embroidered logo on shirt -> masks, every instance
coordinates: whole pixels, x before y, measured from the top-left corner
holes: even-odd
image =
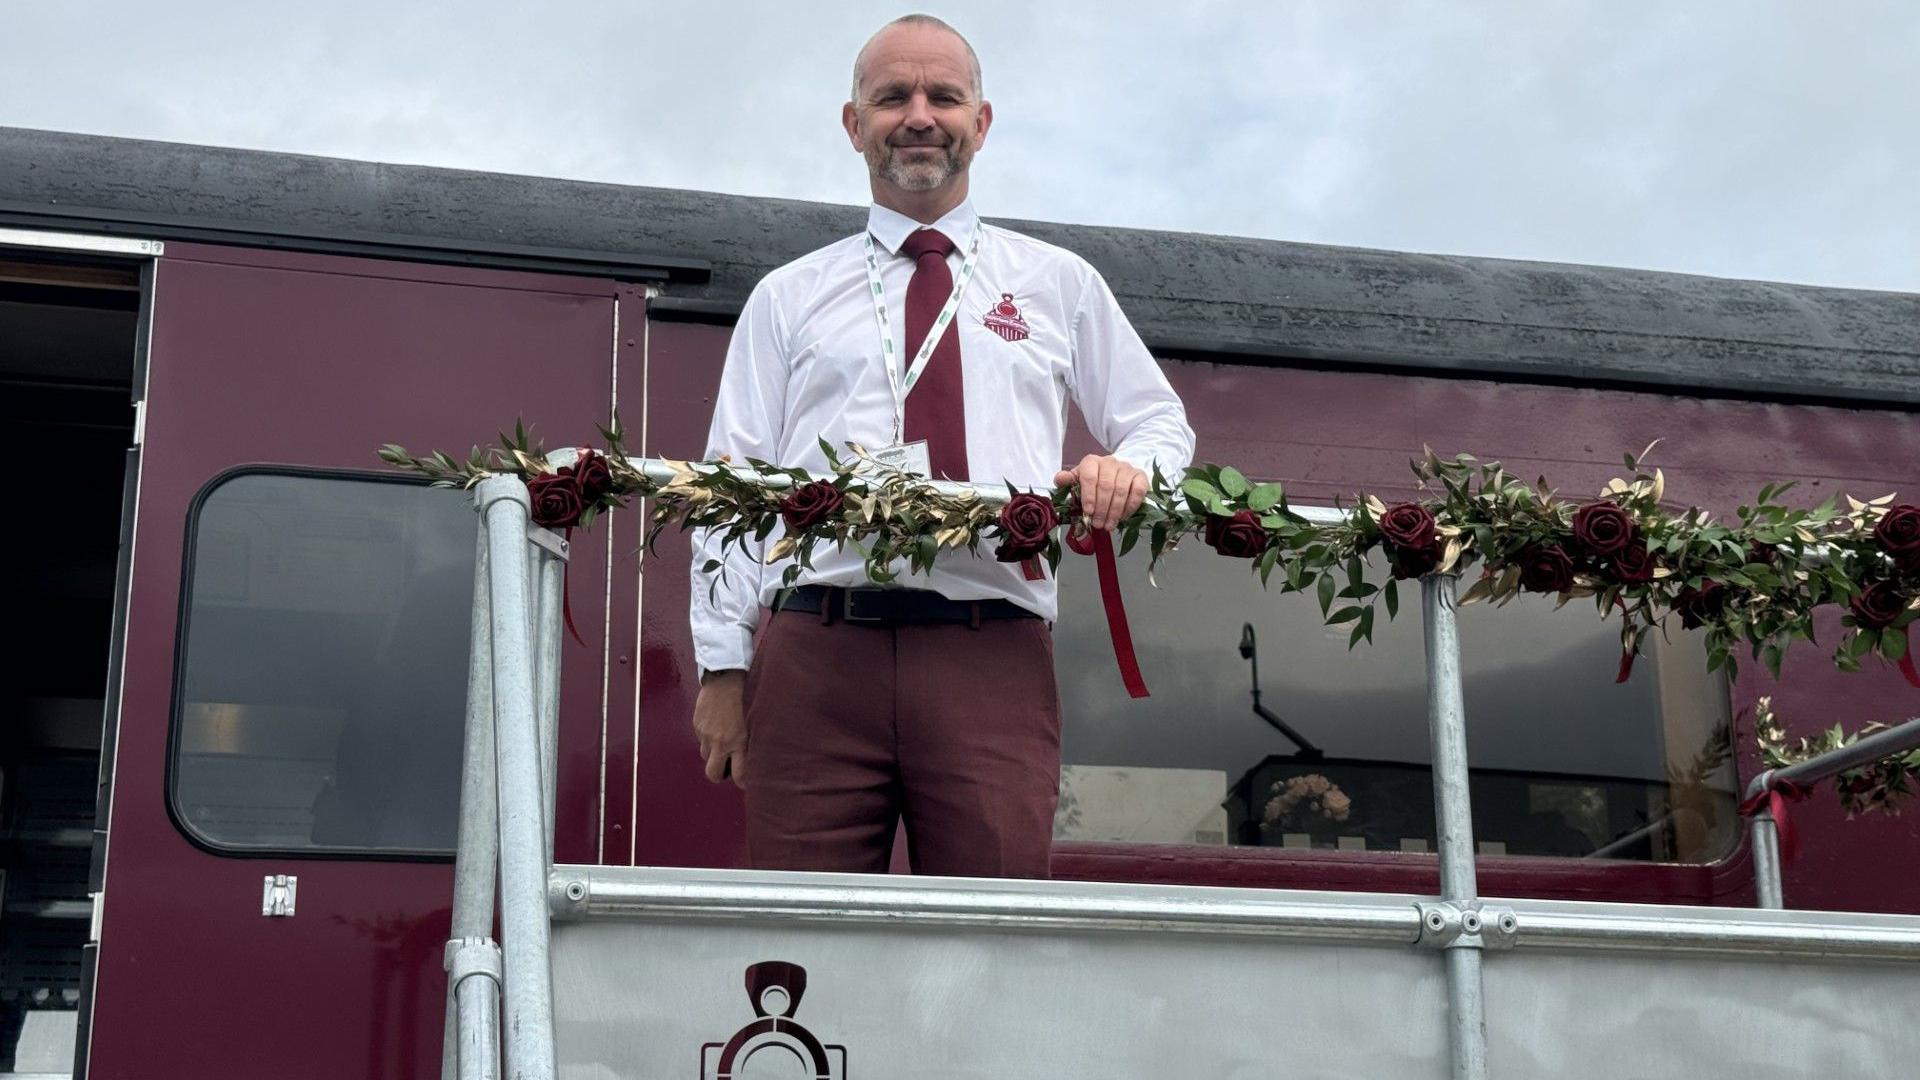
[[[1002,293],[1002,300],[986,313],[983,320],[984,325],[1007,341],[1012,342],[1026,340],[1030,334],[1030,327],[1022,317],[1010,293]]]

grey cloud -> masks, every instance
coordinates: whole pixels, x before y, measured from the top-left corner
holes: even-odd
[[[1375,247],[1651,267],[1739,276],[1920,291],[1920,202],[1910,194],[1920,163],[1912,104],[1920,99],[1920,7],[1897,0],[1820,5],[1797,2],[1350,3],[1033,4],[986,0],[931,8],[969,34],[982,56],[998,120],[976,170],[977,203],[992,215],[1249,235]],[[862,168],[837,128],[852,53],[871,30],[903,8],[875,3],[473,3],[328,3],[283,15],[236,3],[14,5],[0,47],[0,124],[843,202],[864,199]]]

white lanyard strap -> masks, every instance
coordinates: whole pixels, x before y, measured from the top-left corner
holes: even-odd
[[[975,268],[983,230],[976,224],[972,241],[955,279],[954,287],[945,304],[933,322],[911,364],[902,372],[891,333],[886,300],[880,276],[874,239],[870,231],[865,237],[866,268],[875,309],[883,360],[893,391],[895,406],[895,440],[899,441],[904,422],[905,400],[927,367],[939,342],[955,314]]]

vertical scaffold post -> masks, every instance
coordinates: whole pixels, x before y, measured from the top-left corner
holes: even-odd
[[[1777,824],[1772,815],[1770,807],[1763,804],[1751,818],[1750,831],[1753,853],[1757,908],[1779,910],[1785,908],[1781,869],[1781,856]]]
[[[1442,899],[1464,911],[1478,904],[1458,632],[1457,627],[1456,574],[1436,574],[1423,578],[1423,608],[1433,777]],[[1450,1012],[1451,1075],[1454,1080],[1487,1080],[1486,1043],[1480,948],[1460,946],[1443,950]]]
[[[453,952],[464,942],[479,939],[497,950],[491,939],[497,864],[497,836],[487,538],[484,528],[476,528],[475,568],[470,629],[470,659],[451,924],[447,966],[451,975]],[[499,1002],[497,987],[487,980],[463,993],[458,982],[449,978],[446,1033],[443,1043],[442,1080],[493,1080],[499,1076],[498,1050]],[[478,1055],[462,1053],[461,1046],[488,1047]]]
[[[565,557],[547,549],[544,544],[535,544],[538,553],[537,604],[538,615],[534,639],[537,652],[536,679],[538,719],[541,749],[542,803],[547,862],[552,863],[557,789],[558,721],[564,592]],[[566,551],[566,542],[550,534],[543,538],[562,551]]]
[[[515,476],[493,476],[482,482],[477,492],[488,540],[496,780],[497,788],[507,1076],[515,1080],[552,1080],[555,1073],[547,895],[547,848],[534,671],[535,617],[527,554],[530,505],[525,485]]]

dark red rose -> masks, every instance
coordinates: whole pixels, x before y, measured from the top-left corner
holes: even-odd
[[[1003,538],[995,551],[995,558],[1002,562],[1018,562],[1046,553],[1052,531],[1058,525],[1058,517],[1052,501],[1046,496],[1033,493],[1016,493],[1002,509],[997,522]]]
[[[844,494],[831,484],[812,480],[782,497],[779,504],[781,516],[789,532],[797,534],[806,531],[838,511],[844,503]]]
[[[1858,625],[1867,629],[1883,629],[1893,624],[1906,609],[1907,601],[1898,591],[1892,582],[1883,580],[1867,586],[1849,602],[1849,609]]]
[[[1420,577],[1435,570],[1440,562],[1442,551],[1435,545],[1422,549],[1395,548],[1389,552],[1389,564],[1392,577],[1403,580]]]
[[[1571,557],[1557,544],[1534,544],[1523,551],[1520,558],[1520,583],[1523,590],[1544,593],[1557,593],[1567,591],[1573,585],[1574,567]]]
[[[1902,573],[1920,574],[1920,506],[1904,504],[1889,508],[1875,527],[1873,535],[1885,551],[1892,557]]]
[[[1603,500],[1587,504],[1577,511],[1572,522],[1572,529],[1576,543],[1585,552],[1599,558],[1612,556],[1623,550],[1636,538],[1637,532],[1633,519],[1626,511],[1613,502]]]
[[[1653,581],[1657,560],[1649,552],[1644,542],[1637,539],[1612,557],[1611,570],[1615,579],[1621,584],[1644,584]]]
[[[1379,528],[1384,538],[1398,549],[1422,550],[1436,547],[1436,523],[1433,513],[1417,503],[1401,503],[1388,508],[1379,519]]]
[[[1750,542],[1747,557],[1748,563],[1765,565],[1771,567],[1777,566],[1779,550],[1776,545],[1763,543],[1756,540]]]
[[[577,524],[585,505],[575,475],[568,469],[553,473],[543,473],[532,478],[527,484],[531,507],[531,516],[534,523],[547,528],[566,528]]]
[[[614,484],[611,468],[606,458],[597,452],[589,449],[584,451],[571,468],[582,499],[590,505],[612,491]]]
[[[1221,555],[1238,558],[1254,558],[1262,554],[1270,544],[1272,538],[1260,521],[1260,515],[1250,510],[1238,510],[1230,517],[1208,515],[1205,528],[1205,542]]]
[[[1721,583],[1708,579],[1698,588],[1684,588],[1673,601],[1672,610],[1680,614],[1683,629],[1697,629],[1723,612],[1728,598],[1725,588]]]

